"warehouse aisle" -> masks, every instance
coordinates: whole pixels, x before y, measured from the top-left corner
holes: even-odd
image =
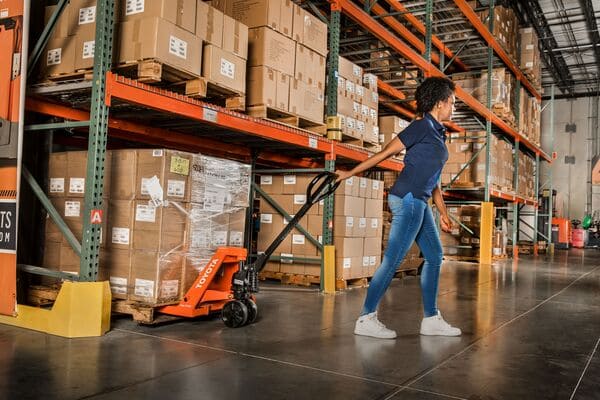
[[[600,251],[574,251],[558,253],[552,262],[523,259],[514,265],[511,261],[479,269],[474,264],[446,262],[442,273],[440,307],[446,319],[464,330],[461,338],[422,337],[417,333],[421,315],[418,281],[413,277],[394,282],[381,311],[381,319],[398,332],[398,340],[388,341],[353,336],[352,332],[354,321],[363,300],[364,288],[328,297],[312,292],[265,290],[259,296],[260,322],[242,329],[227,329],[218,319],[177,323],[151,328],[137,326],[126,318],[115,320],[112,331],[103,338],[69,340],[0,325],[0,399],[7,399],[281,399],[571,399],[600,399]]]

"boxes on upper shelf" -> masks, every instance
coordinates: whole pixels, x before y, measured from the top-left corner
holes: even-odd
[[[219,48],[213,45],[205,45],[203,51],[202,76],[211,83],[239,94],[244,94],[246,91],[246,62],[243,58],[239,57],[234,54]]]
[[[249,29],[249,49],[248,66],[266,66],[290,76],[294,76],[296,46],[293,40],[267,27],[260,27]]]
[[[158,17],[170,22],[191,33],[196,33],[197,0],[178,0],[176,3],[169,0],[124,0],[119,10],[119,20],[123,22],[144,19],[154,17]]]

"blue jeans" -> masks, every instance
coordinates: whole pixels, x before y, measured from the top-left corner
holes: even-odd
[[[437,316],[437,300],[439,277],[443,254],[441,242],[431,209],[425,201],[415,198],[409,193],[402,198],[389,194],[388,203],[393,216],[388,244],[381,264],[375,273],[368,289],[362,315],[374,312],[391,282],[397,268],[401,263],[415,239],[425,259],[421,277],[422,298],[425,317]]]

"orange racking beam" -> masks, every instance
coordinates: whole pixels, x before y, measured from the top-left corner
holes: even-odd
[[[380,18],[391,28],[408,42],[422,53],[424,54],[426,50],[425,44],[408,29],[395,18],[391,16],[385,16]],[[380,16],[389,14],[384,8],[376,4],[374,4],[371,9],[372,12],[377,15]],[[431,55],[432,62],[433,62],[439,65],[440,61],[439,55],[432,52]],[[359,0],[364,4],[365,0]]]
[[[385,0],[395,11],[403,13],[401,15],[417,29],[421,34],[426,35],[426,27],[413,14],[409,12],[407,8],[403,6],[399,0]],[[440,50],[444,52],[445,56],[449,59],[455,57],[453,62],[455,64],[463,71],[468,71],[471,69],[461,61],[459,58],[454,56],[454,53],[448,48],[445,45],[436,35],[432,35],[432,44]]]
[[[109,118],[109,136],[122,139],[153,145],[190,151],[205,152],[213,155],[230,156],[248,161],[252,160],[250,150],[244,147],[225,143],[211,139],[192,136],[168,130],[144,125],[119,119]],[[89,112],[75,109],[68,107],[31,98],[26,98],[26,110],[76,121],[82,121],[89,120]],[[260,160],[282,165],[288,165],[303,168],[314,168],[323,166],[315,161],[295,158],[269,152],[264,152],[258,155]]]
[[[464,0],[454,0],[454,2],[473,26],[490,46],[492,47],[498,56],[502,59],[505,64],[514,74],[517,78],[539,102],[541,99],[541,95],[533,86],[517,65],[514,63],[510,57],[489,31],[487,26],[483,23],[468,3]]]
[[[379,95],[380,100],[381,104],[390,109],[404,116],[412,119],[416,117],[416,116],[415,112],[406,109],[394,103],[393,103],[392,99],[382,95]]]
[[[342,10],[356,22],[381,40],[389,45],[422,70],[429,76],[435,76],[446,77],[444,73],[428,62],[380,24],[359,8],[348,0],[330,0],[335,2]],[[485,118],[489,120],[507,134],[519,141],[532,151],[547,161],[551,161],[550,157],[521,134],[513,129],[491,111],[484,106],[472,96],[459,87],[456,90],[457,97],[473,110]]]

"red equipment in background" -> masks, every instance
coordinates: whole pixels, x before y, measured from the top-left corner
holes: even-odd
[[[571,241],[571,224],[569,219],[563,218],[552,218],[552,241],[557,249],[569,249]]]

